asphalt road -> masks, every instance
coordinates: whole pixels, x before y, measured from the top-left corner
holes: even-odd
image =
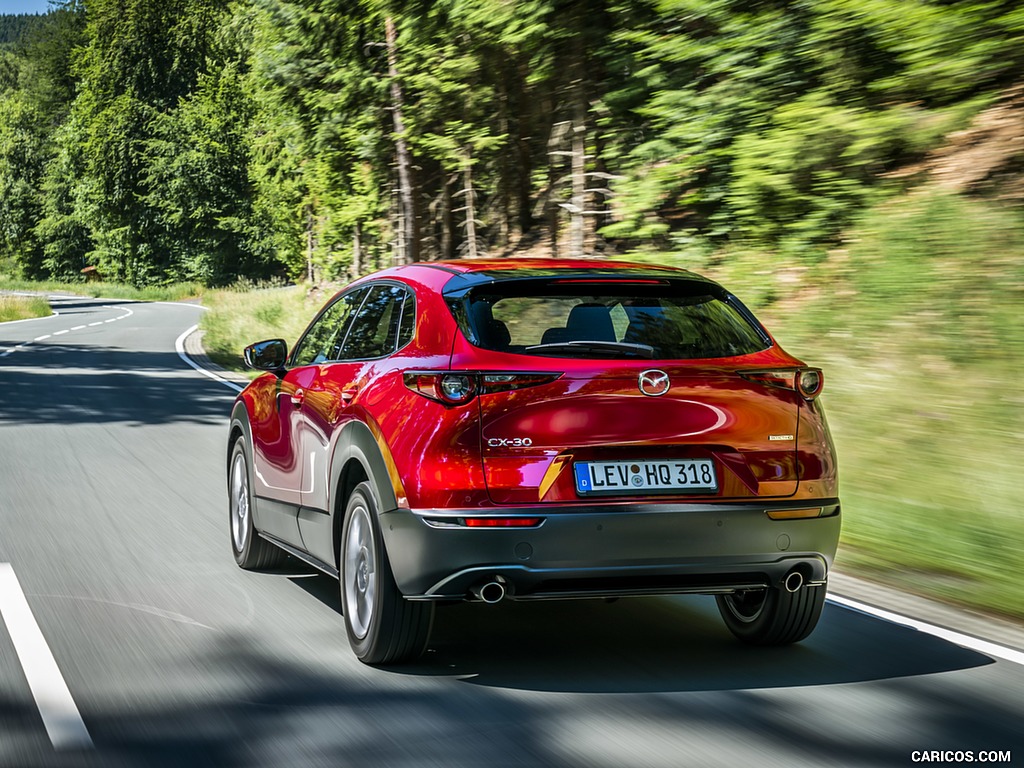
[[[830,603],[812,638],[789,649],[751,650],[731,640],[708,597],[536,604],[460,605],[440,610],[428,654],[415,666],[374,670],[357,662],[346,645],[335,582],[299,566],[273,573],[247,573],[236,568],[229,549],[224,471],[225,424],[234,393],[185,365],[174,343],[200,317],[199,307],[65,299],[54,317],[0,325],[0,565],[0,654],[0,766],[442,766],[446,768],[680,766],[909,766],[920,751],[951,751],[1024,764],[1024,666]]]

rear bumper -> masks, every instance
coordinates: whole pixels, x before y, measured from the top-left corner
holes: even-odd
[[[507,596],[518,600],[691,593],[715,594],[779,584],[795,567],[809,585],[824,584],[831,569],[839,538],[841,518],[838,498],[812,501],[727,504],[577,504],[570,507],[537,506],[480,510],[395,510],[381,514],[381,526],[395,578],[402,593],[411,600],[446,600],[467,598],[473,587],[495,579],[503,584]],[[520,515],[544,518],[537,528],[468,528],[458,525],[458,518],[491,516],[506,517]],[[807,519],[771,520],[766,512],[796,508],[823,507],[824,516]]]

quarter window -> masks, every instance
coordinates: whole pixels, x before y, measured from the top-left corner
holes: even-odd
[[[372,288],[354,320],[345,340],[341,352],[341,359],[347,360],[366,359],[385,356],[394,352],[399,345],[399,333],[406,303],[413,309],[413,302],[408,297],[408,291],[400,286],[392,284],[376,284]]]

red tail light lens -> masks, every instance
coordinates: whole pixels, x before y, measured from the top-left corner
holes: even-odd
[[[552,382],[560,377],[562,373],[500,372],[420,371],[411,371],[404,374],[404,383],[411,390],[423,396],[447,405],[461,405],[469,402],[479,394],[485,394],[516,390]]]
[[[559,378],[562,373],[516,373],[486,373],[481,375],[482,384],[481,389],[483,393],[490,393],[515,390],[549,383]]]
[[[739,371],[738,373],[743,379],[798,392],[803,398],[809,401],[814,399],[821,393],[824,383],[823,371],[817,368],[801,368],[797,369],[787,369],[752,371]]]
[[[422,371],[404,373],[404,383],[410,389],[427,398],[449,405],[461,405],[469,402],[475,397],[477,392],[476,380],[475,375],[448,371]]]
[[[820,369],[808,368],[800,371],[796,376],[797,389],[805,399],[811,400],[818,396],[823,389],[824,381],[823,373]]]

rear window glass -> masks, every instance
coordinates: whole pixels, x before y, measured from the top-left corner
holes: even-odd
[[[686,359],[713,358],[748,354],[768,348],[769,341],[746,316],[741,304],[713,285],[694,281],[662,281],[653,286],[610,282],[605,286],[570,286],[557,282],[507,281],[474,289],[455,313],[472,344],[495,350],[550,357]]]

